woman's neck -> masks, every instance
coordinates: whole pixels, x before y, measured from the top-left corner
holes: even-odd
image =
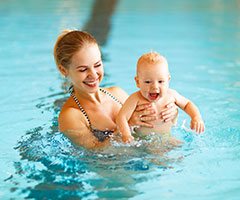
[[[96,92],[92,93],[87,93],[79,90],[75,88],[74,89],[74,93],[76,97],[80,100],[83,100],[88,101],[95,104],[100,103],[101,103],[101,94],[99,88]]]

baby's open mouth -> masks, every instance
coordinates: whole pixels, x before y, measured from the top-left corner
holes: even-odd
[[[158,99],[159,95],[159,93],[149,93],[149,99],[153,101],[157,99]]]

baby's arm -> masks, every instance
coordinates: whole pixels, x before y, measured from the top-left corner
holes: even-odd
[[[125,102],[120,110],[116,119],[116,123],[119,131],[122,135],[122,138],[123,142],[130,142],[134,139],[131,134],[130,128],[128,122],[132,114],[136,108],[138,101],[138,96],[137,92],[128,97],[128,98]]]
[[[183,110],[191,117],[191,125],[190,125],[192,130],[194,130],[198,133],[200,133],[204,131],[204,123],[201,116],[200,112],[196,105],[188,99],[181,95],[177,92],[175,90],[171,90],[172,94],[173,94],[176,101],[176,104]]]
[[[189,101],[185,107],[184,111],[191,117],[191,125],[190,125],[192,130],[194,130],[198,133],[204,132],[205,126],[204,128],[204,123],[202,119],[201,115],[198,108],[197,107],[193,102]]]

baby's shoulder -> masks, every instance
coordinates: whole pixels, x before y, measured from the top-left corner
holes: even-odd
[[[178,98],[179,94],[176,90],[172,89],[169,88],[167,93],[169,98],[172,98],[176,100]]]
[[[169,95],[176,99],[179,99],[181,96],[181,94],[177,91],[173,89],[169,89],[168,92]]]
[[[164,96],[162,97],[164,98],[160,98],[160,99],[157,103],[158,107],[160,104],[160,106],[164,105],[164,106],[170,102],[175,102],[176,100],[175,90],[171,89],[168,89]]]
[[[132,94],[133,98],[135,98],[137,102],[138,106],[140,104],[151,103],[146,99],[144,98],[140,91],[136,91],[136,92]]]
[[[142,98],[142,97],[139,92],[135,92],[133,93],[128,97],[124,103],[124,107],[133,107],[141,104],[148,103],[150,103],[143,99]]]
[[[173,89],[169,88],[167,92],[168,95],[173,95],[177,94],[177,91]]]

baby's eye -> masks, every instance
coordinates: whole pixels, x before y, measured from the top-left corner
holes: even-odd
[[[151,82],[149,81],[143,81],[147,84],[149,84]]]
[[[165,82],[162,80],[161,80],[157,82],[161,83],[160,84]]]
[[[102,64],[100,62],[100,64],[93,66],[96,68],[100,67]]]

